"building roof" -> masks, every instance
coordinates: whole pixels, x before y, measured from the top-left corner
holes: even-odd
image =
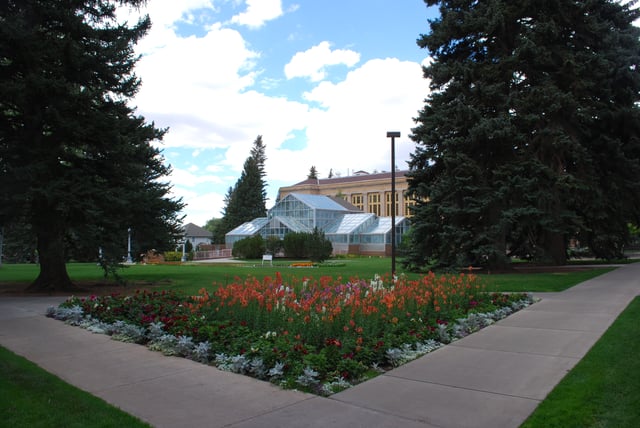
[[[375,219],[375,215],[372,213],[354,213],[352,214],[347,214],[338,219],[336,222],[326,227],[325,230],[325,234],[349,234],[353,232],[368,221]]]
[[[213,234],[209,231],[196,225],[192,223],[188,223],[184,228],[184,232],[185,236],[190,237],[208,238],[212,238]]]
[[[391,217],[378,217],[378,221],[376,225],[372,228],[361,233],[365,234],[382,234],[387,233],[391,231]],[[396,216],[395,219],[396,226],[400,225],[403,221],[407,218],[403,216]]]
[[[368,174],[360,172],[346,177],[336,177],[321,179],[307,179],[296,184],[293,186],[306,185],[328,185],[342,183],[348,183],[353,182],[374,180],[391,179],[391,172],[385,172]],[[395,173],[396,177],[405,176],[410,171],[406,170],[399,170]]]
[[[266,217],[260,217],[248,222],[246,222],[239,226],[228,232],[227,235],[243,235],[252,236],[268,223],[269,219]]]
[[[290,193],[286,198],[292,197],[300,201],[311,208],[315,209],[344,212],[357,211],[361,211],[354,206],[339,198],[324,195],[320,195],[297,193]]]

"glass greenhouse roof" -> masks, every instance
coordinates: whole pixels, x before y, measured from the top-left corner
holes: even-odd
[[[275,219],[279,221],[293,231],[298,232],[304,232],[309,233],[313,230],[302,222],[295,218],[290,216],[276,216]]]
[[[313,209],[336,211],[349,212],[349,210],[332,199],[324,195],[312,195],[308,194],[292,193],[286,197],[293,197],[297,199],[306,205]]]
[[[260,231],[260,229],[264,227],[268,222],[268,218],[264,217],[261,217],[245,223],[237,227],[231,231],[226,234],[229,235],[246,235],[250,236]]]
[[[363,232],[363,234],[384,234],[391,231],[391,217],[380,217],[375,227],[369,230]],[[396,219],[396,226],[399,226],[406,218],[402,216],[398,216]]]
[[[375,217],[375,215],[371,213],[364,213],[360,214],[347,214],[330,225],[325,229],[325,233],[330,234],[347,234],[352,233],[359,227],[365,223],[369,220]]]

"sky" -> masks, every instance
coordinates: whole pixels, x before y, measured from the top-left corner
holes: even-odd
[[[171,197],[181,197],[186,205],[184,222],[204,226],[209,219],[222,217],[225,194],[238,180],[255,139],[260,135],[266,148],[265,177],[268,209],[274,205],[279,188],[304,181],[313,165],[321,179],[330,174],[346,176],[360,170],[378,172],[391,170],[391,145],[387,131],[398,131],[402,136],[395,141],[397,167],[404,170],[415,145],[408,137],[429,90],[429,82],[423,78],[421,64],[428,60],[428,52],[418,47],[415,40],[430,29],[428,20],[437,17],[437,10],[427,7],[422,0],[150,0],[141,11],[120,11],[130,21],[138,13],[149,14],[153,26],[148,35],[137,44],[136,51],[141,57],[135,70],[142,83],[141,89],[132,101],[137,113],[160,128],[170,128],[159,146],[172,172],[168,179],[172,187]]]

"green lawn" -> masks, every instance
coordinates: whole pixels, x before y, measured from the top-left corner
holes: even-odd
[[[19,428],[50,427],[82,428],[87,427],[115,428],[126,427],[145,427],[149,426],[138,419],[79,389],[64,382],[55,376],[48,373],[34,364],[0,346],[0,426]]]
[[[376,274],[385,275],[390,271],[390,258],[372,257],[357,258],[338,259],[314,268],[295,268],[290,266],[293,261],[284,261],[276,259],[273,266],[262,266],[262,262],[258,260],[242,263],[221,263],[170,265],[134,265],[120,270],[120,275],[130,283],[129,287],[140,286],[140,282],[159,285],[164,289],[170,289],[189,294],[196,294],[199,289],[216,284],[228,284],[237,278],[274,276],[277,271],[281,273],[285,282],[292,277],[300,278],[309,277],[317,278],[327,275],[336,278],[341,277],[346,281],[353,278],[371,280]],[[583,281],[609,271],[612,268],[603,267],[595,269],[558,273],[508,274],[479,274],[489,290],[509,292],[516,291],[529,291],[536,292],[561,291]],[[0,292],[3,282],[29,282],[34,280],[38,273],[38,266],[33,264],[4,264],[0,269]],[[94,263],[70,263],[67,268],[73,280],[102,280],[102,270]],[[403,271],[398,263],[398,274],[405,274],[411,279],[417,279],[420,275]]]
[[[640,332],[640,297],[633,300],[627,308],[588,353],[556,387],[522,426],[522,428],[628,428],[640,427]]]

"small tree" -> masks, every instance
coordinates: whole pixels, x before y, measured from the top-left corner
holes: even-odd
[[[311,166],[307,179],[318,179],[318,175],[317,170],[315,166]]]
[[[333,248],[331,242],[325,238],[324,232],[315,227],[313,233],[297,232],[292,232],[284,236],[283,244],[287,257],[298,258],[308,258],[312,261],[317,262],[321,262],[327,259],[331,256]]]
[[[321,262],[327,259],[331,256],[333,250],[332,243],[325,236],[324,232],[315,227],[313,233],[307,235],[305,245],[306,255],[312,262]]]
[[[304,232],[292,232],[285,235],[283,241],[283,245],[285,253],[287,257],[296,258],[305,258],[305,245],[306,237]]]
[[[245,238],[238,241],[234,244],[232,251],[232,255],[235,257],[247,259],[252,259],[261,258],[265,251],[265,242],[261,235],[256,235],[254,236]]]
[[[282,240],[275,236],[269,236],[266,240],[265,244],[267,253],[270,254],[274,255],[280,252],[283,248],[283,242]]]

